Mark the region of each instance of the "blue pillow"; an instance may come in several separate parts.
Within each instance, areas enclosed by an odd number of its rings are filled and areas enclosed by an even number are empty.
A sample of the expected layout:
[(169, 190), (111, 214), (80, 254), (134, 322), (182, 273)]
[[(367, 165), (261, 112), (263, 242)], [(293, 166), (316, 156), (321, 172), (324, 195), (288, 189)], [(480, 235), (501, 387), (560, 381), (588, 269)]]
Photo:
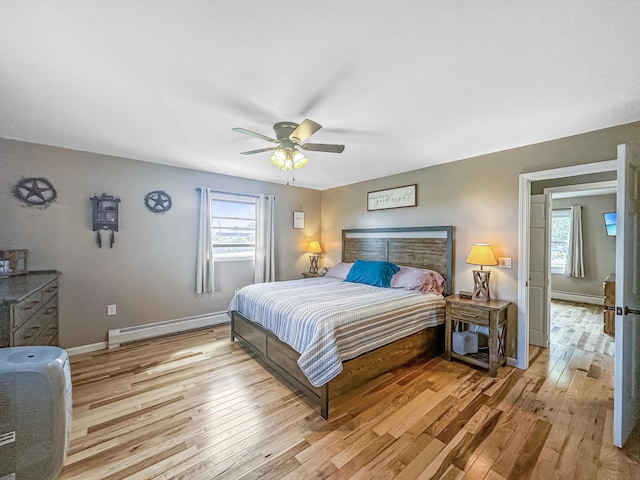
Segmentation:
[(367, 284), (369, 285), (388, 288), (390, 284), (392, 276), (399, 271), (399, 267), (392, 263), (379, 261), (370, 261), (356, 260), (350, 270), (344, 281)]

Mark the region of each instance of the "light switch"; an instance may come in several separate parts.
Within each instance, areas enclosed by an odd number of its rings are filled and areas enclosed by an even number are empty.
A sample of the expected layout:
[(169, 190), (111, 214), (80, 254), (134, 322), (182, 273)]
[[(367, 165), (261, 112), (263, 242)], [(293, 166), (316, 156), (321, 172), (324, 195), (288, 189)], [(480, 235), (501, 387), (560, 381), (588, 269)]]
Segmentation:
[(499, 259), (498, 266), (501, 268), (511, 268), (511, 258), (505, 257), (499, 257)]

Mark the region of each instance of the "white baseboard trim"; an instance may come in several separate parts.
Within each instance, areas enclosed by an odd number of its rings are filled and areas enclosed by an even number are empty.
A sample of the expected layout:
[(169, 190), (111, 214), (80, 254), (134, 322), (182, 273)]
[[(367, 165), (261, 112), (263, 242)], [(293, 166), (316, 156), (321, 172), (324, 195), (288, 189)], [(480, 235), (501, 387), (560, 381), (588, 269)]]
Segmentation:
[(108, 335), (109, 341), (68, 348), (64, 350), (70, 356), (117, 347), (124, 343), (166, 335), (230, 322), (226, 312), (215, 312), (213, 313), (154, 323), (114, 330), (109, 330)]
[(188, 317), (125, 328), (108, 330), (108, 349), (115, 348), (125, 343), (157, 337), (211, 326), (229, 322), (229, 318), (226, 311)]
[(600, 296), (581, 294), (570, 293), (568, 292), (555, 291), (551, 290), (551, 298), (554, 299), (583, 303), (597, 305), (604, 305), (604, 296)]
[(66, 349), (67, 355), (70, 356), (106, 349), (107, 347), (107, 342), (99, 342), (97, 343), (75, 347), (73, 347)]

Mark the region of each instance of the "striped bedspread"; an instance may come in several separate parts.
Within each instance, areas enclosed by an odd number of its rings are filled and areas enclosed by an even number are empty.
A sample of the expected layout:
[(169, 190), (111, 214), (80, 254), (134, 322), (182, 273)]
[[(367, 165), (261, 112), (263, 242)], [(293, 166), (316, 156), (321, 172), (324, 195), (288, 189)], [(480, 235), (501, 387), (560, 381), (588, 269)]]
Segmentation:
[(245, 287), (238, 291), (229, 305), (228, 312), (236, 311), (272, 332), (301, 354), (298, 364), (313, 386), (318, 387), (328, 382), (342, 371), (342, 362), (432, 326), (444, 323), (444, 300), (442, 296), (399, 289), (383, 288), (343, 281), (333, 278), (312, 278), (306, 279), (255, 284)]

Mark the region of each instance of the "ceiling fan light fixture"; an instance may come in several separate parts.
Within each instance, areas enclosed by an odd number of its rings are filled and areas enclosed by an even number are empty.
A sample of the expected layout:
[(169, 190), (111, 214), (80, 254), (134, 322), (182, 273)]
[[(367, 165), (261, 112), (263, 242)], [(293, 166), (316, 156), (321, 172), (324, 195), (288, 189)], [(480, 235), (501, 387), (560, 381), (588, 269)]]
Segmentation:
[(286, 170), (285, 166), (288, 155), (286, 151), (282, 148), (278, 148), (270, 157), (270, 162), (279, 169)]
[(293, 168), (297, 168), (296, 169), (304, 167), (309, 161), (309, 159), (305, 157), (305, 155), (301, 152), (295, 149), (294, 149), (292, 153), (292, 156)]
[(290, 170), (301, 168), (307, 164), (309, 160), (305, 156), (303, 153), (295, 149), (290, 149), (278, 148), (270, 157), (270, 162), (279, 169), (286, 171), (292, 171)]

